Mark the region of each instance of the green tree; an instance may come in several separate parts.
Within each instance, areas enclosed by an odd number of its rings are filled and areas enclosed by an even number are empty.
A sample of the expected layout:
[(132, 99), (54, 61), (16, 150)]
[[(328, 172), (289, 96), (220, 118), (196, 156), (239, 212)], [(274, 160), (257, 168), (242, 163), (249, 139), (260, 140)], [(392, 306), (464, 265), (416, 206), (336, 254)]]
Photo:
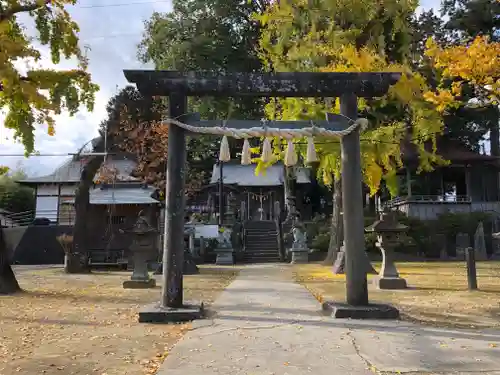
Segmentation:
[[(173, 10), (168, 13), (154, 13), (150, 19), (145, 22), (145, 33), (139, 48), (139, 58), (144, 62), (153, 62), (157, 69), (188, 71), (211, 71), (223, 73), (229, 71), (257, 72), (262, 70), (262, 64), (257, 53), (260, 25), (252, 17), (253, 13), (261, 14), (270, 2), (269, 0), (238, 1), (218, 0), (173, 0)], [(197, 111), (204, 119), (247, 118), (261, 118), (263, 105), (261, 100), (250, 97), (226, 98), (203, 97), (190, 99), (189, 111)]]
[[(21, 168), (13, 171), (6, 169), (0, 177), (0, 208), (12, 212), (23, 212), (35, 209), (35, 202), (34, 191), (30, 188), (19, 185), (16, 181), (26, 177), (25, 173)], [(11, 260), (8, 255), (2, 226), (0, 226), (0, 294), (10, 294), (19, 291), (20, 287), (10, 264)]]
[[(442, 130), (442, 121), (434, 106), (425, 101), (422, 95), (429, 90), (425, 78), (417, 72), (412, 71), (409, 62), (411, 55), (411, 25), (409, 21), (418, 5), (416, 1), (396, 2), (390, 1), (368, 2), (360, 0), (340, 0), (314, 1), (297, 0), (288, 2), (274, 2), (263, 15), (257, 16), (263, 28), (260, 41), (261, 55), (266, 67), (279, 71), (350, 71), (354, 72), (379, 71), (397, 71), (403, 73), (401, 80), (382, 98), (359, 100), (360, 115), (370, 119), (370, 128), (362, 134), (363, 141), (361, 147), (364, 176), (372, 194), (378, 190), (383, 179), (393, 195), (397, 192), (396, 171), (402, 167), (400, 144), (405, 139), (413, 143), (419, 152), (420, 160), (420, 170), (430, 170), (440, 159), (432, 152), (428, 152), (423, 148), (426, 142), (435, 142), (436, 134)], [(286, 98), (269, 102), (265, 109), (268, 116), (284, 119), (313, 119), (324, 118), (326, 112), (339, 112), (339, 102), (334, 100), (319, 101), (315, 99)], [(330, 186), (339, 178), (340, 160), (339, 142), (318, 139), (317, 149), (320, 160), (318, 172), (325, 184)], [(336, 188), (330, 247), (329, 252), (335, 252), (340, 248), (339, 236), (335, 236), (340, 218), (340, 191)], [(278, 146), (277, 159), (283, 156)]]
[(15, 170), (10, 173), (0, 176), (0, 208), (13, 213), (17, 213), (35, 210), (35, 198), (33, 189), (19, 184), (15, 181), (21, 180), (27, 176), (23, 170)]
[(462, 43), (467, 39), (470, 41), (478, 36), (487, 36), (493, 41), (500, 41), (500, 2), (497, 0), (443, 0), (441, 6), (441, 14), (448, 18), (445, 25), (446, 29), (450, 32), (451, 36), (455, 42)]
[[(52, 135), (55, 131), (55, 116), (66, 110), (72, 116), (79, 110), (80, 105), (85, 105), (89, 111), (94, 107), (94, 95), (99, 87), (91, 82), (91, 77), (87, 70), (88, 62), (79, 45), (78, 33), (79, 29), (64, 6), (76, 4), (77, 0), (0, 0), (0, 109), (5, 109), (7, 113), (3, 126), (14, 130), (14, 136), (23, 143), (27, 154), (34, 151), (34, 129), (37, 124), (48, 125), (48, 133)], [(39, 62), (42, 58), (42, 53), (44, 45), (49, 49), (51, 62), (56, 65), (63, 59), (75, 58), (78, 63), (76, 69), (64, 70), (35, 67), (33, 63), (27, 69), (19, 64), (26, 61)], [(20, 21), (21, 14), (32, 17), (37, 32), (36, 36), (29, 35), (26, 27)]]

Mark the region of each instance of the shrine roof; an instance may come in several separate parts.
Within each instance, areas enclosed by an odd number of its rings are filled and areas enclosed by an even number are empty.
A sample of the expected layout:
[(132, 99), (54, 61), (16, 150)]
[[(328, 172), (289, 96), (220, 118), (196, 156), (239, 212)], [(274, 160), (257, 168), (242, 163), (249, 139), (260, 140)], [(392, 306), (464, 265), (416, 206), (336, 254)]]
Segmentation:
[[(29, 185), (44, 184), (71, 183), (77, 183), (79, 182), (82, 169), (85, 164), (85, 159), (75, 160), (75, 158), (71, 157), (58, 167), (51, 174), (43, 176), (27, 178), (17, 181), (22, 184), (31, 184)], [(117, 180), (122, 181), (138, 181), (140, 180), (130, 175), (136, 167), (137, 163), (133, 160), (124, 157), (112, 156), (108, 156), (105, 167), (111, 169), (116, 169), (118, 174), (117, 176)], [(96, 174), (94, 181), (98, 180), (100, 176)]]
[[(255, 165), (245, 165), (228, 163), (223, 165), (223, 179), (225, 184), (243, 186), (282, 186), (285, 178), (284, 173), (284, 169), (282, 164), (276, 164), (272, 165), (258, 175), (255, 174)], [(311, 182), (308, 168), (297, 167), (296, 173), (297, 179), (297, 183), (302, 184), (306, 184)], [(218, 182), (220, 177), (219, 167), (216, 163), (213, 167), (210, 183), (214, 184)]]
[[(160, 202), (151, 197), (156, 189), (152, 187), (139, 187), (128, 187), (104, 188), (98, 187), (91, 190), (89, 194), (90, 204), (95, 205), (138, 204), (156, 204)], [(74, 204), (74, 198), (64, 199), (64, 204)]]
[[(500, 158), (495, 156), (482, 154), (478, 152), (471, 151), (458, 141), (454, 140), (450, 140), (438, 139), (437, 144), (437, 154), (449, 161), (457, 163), (478, 162), (491, 162), (498, 163)], [(401, 149), (404, 160), (412, 162), (418, 160), (418, 153), (415, 145), (411, 144), (401, 145)], [(430, 143), (425, 145), (426, 150), (430, 151), (432, 146)]]

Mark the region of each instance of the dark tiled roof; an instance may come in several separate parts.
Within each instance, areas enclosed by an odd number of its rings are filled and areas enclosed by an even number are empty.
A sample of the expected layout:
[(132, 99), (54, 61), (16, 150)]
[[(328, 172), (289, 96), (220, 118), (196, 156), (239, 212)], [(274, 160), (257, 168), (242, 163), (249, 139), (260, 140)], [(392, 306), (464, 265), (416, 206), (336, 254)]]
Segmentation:
[[(256, 165), (248, 165), (234, 164), (224, 164), (223, 169), (223, 178), (225, 184), (229, 184), (243, 186), (279, 186), (283, 185), (284, 179), (284, 172), (282, 164), (276, 164), (269, 167), (263, 172), (258, 175), (255, 174)], [(296, 172), (297, 178), (297, 183), (302, 184), (311, 183), (308, 168), (298, 167)], [(214, 164), (210, 183), (213, 184), (218, 182), (220, 174), (219, 170), (219, 166)]]
[[(441, 140), (443, 139), (437, 141), (437, 154), (446, 160), (457, 163), (478, 162), (498, 162), (500, 158), (492, 155), (485, 155), (472, 151), (468, 149), (458, 141), (452, 140)], [(406, 143), (401, 146), (403, 161), (412, 162), (418, 161), (418, 152), (416, 147), (414, 144)], [(428, 151), (432, 151), (432, 146), (430, 142), (425, 145), (425, 149)]]
[[(160, 202), (151, 197), (155, 191), (155, 188), (151, 187), (142, 187), (135, 184), (129, 184), (134, 186), (125, 187), (127, 186), (118, 186), (114, 188), (111, 187), (107, 188), (102, 188), (98, 187), (91, 190), (89, 196), (90, 204), (95, 205), (126, 204), (155, 204)], [(66, 199), (65, 203), (70, 204), (74, 204), (74, 199)]]
[[(85, 162), (84, 160), (75, 160), (71, 158), (66, 161), (51, 174), (44, 176), (29, 178), (18, 181), (19, 183), (30, 184), (55, 183), (77, 183), (80, 179), (80, 174)], [(140, 181), (136, 178), (131, 176), (131, 174), (135, 169), (137, 164), (134, 160), (121, 157), (108, 156), (106, 166), (110, 168), (116, 168), (118, 171), (117, 181)], [(94, 180), (98, 180), (99, 176), (96, 176)]]

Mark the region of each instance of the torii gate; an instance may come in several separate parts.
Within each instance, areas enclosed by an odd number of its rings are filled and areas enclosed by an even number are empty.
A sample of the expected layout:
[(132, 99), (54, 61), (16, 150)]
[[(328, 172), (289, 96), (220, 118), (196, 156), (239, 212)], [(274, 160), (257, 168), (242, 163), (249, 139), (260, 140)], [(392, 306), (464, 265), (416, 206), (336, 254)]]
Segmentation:
[[(339, 317), (368, 317), (370, 311), (381, 309), (368, 303), (367, 279), (364, 258), (364, 225), (362, 199), (362, 174), (360, 158), (360, 127), (364, 122), (357, 120), (357, 97), (367, 98), (383, 96), (400, 78), (400, 73), (328, 73), (306, 72), (250, 73), (241, 72), (220, 74), (200, 72), (157, 71), (147, 70), (124, 70), (125, 77), (130, 82), (136, 84), (139, 91), (146, 96), (169, 96), (169, 119), (165, 120), (172, 125), (169, 130), (168, 145), (165, 228), (163, 262), (163, 278), (162, 297), (160, 302), (141, 311), (139, 315), (139, 322), (165, 322), (197, 319), (203, 317), (203, 305), (185, 305), (183, 299), (183, 283), (184, 233), (186, 138), (186, 132), (213, 134), (243, 138), (261, 136), (293, 136), (298, 137), (318, 135), (334, 137), (341, 137), (341, 163), (345, 244), (346, 304), (339, 304)], [(339, 97), (341, 115), (329, 116), (327, 121), (275, 121), (264, 123), (260, 120), (204, 121), (190, 115), (187, 106), (187, 96), (229, 96), (280, 97)], [(380, 316), (380, 310), (375, 315)]]

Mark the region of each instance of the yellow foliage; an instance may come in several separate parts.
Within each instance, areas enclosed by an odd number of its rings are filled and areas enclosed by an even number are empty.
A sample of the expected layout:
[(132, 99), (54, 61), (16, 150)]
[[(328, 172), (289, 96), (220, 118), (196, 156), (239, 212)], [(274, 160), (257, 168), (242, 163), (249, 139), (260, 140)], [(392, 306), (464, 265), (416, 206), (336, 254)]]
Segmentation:
[[(306, 0), (295, 0), (286, 2), (274, 2), (263, 15), (255, 16), (263, 27), (260, 42), (262, 60), (276, 71), (355, 72), (402, 72), (401, 80), (391, 88), (385, 97), (369, 100), (358, 99), (359, 111), (366, 110), (373, 119), (369, 128), (361, 136), (361, 156), (365, 181), (373, 195), (378, 189), (383, 177), (388, 184), (393, 184), (392, 193), (397, 191), (396, 171), (402, 167), (400, 144), (408, 133), (412, 134), (410, 141), (416, 144), (421, 156), (420, 170), (428, 170), (440, 159), (426, 151), (423, 145), (430, 141), (434, 143), (436, 135), (442, 131), (443, 125), (441, 117), (434, 105), (424, 99), (424, 93), (430, 91), (423, 76), (414, 72), (405, 64), (390, 62), (384, 52), (385, 42), (383, 36), (384, 20), (390, 21), (395, 32), (404, 33), (407, 16), (413, 13), (417, 5), (417, 1), (395, 2), (372, 2), (364, 0), (337, 0), (325, 2), (314, 2), (314, 7)], [(280, 98), (269, 102), (265, 109), (267, 117), (285, 120), (310, 120), (323, 119), (326, 112), (339, 113), (339, 101), (319, 100), (315, 98)], [(339, 177), (340, 169), (340, 142), (316, 136), (315, 141), (319, 160), (318, 177), (327, 185), (332, 185), (334, 176)], [(275, 139), (276, 160), (282, 160), (284, 152), (284, 141)], [(297, 150), (305, 160), (306, 139), (298, 139)], [(390, 104), (393, 116), (377, 109)], [(363, 35), (367, 39), (360, 46), (359, 41)], [(263, 165), (259, 170), (266, 169)]]
[[(64, 111), (74, 116), (81, 105), (86, 106), (88, 110), (92, 110), (94, 105), (94, 96), (99, 87), (92, 83), (90, 75), (87, 70), (88, 62), (81, 50), (78, 36), (79, 28), (71, 17), (65, 6), (76, 4), (77, 0), (36, 0), (31, 1), (17, 0), (1, 1), (0, 10), (0, 107), (8, 112), (3, 126), (15, 130), (15, 137), (23, 142), (27, 154), (34, 150), (34, 129), (37, 124), (48, 124), (48, 134), (53, 135), (55, 131), (54, 117)], [(36, 48), (34, 42), (40, 45), (47, 46), (50, 51), (51, 62), (56, 65), (63, 59), (74, 58), (77, 62), (77, 69), (63, 70), (39, 68), (28, 62), (39, 62), (42, 57), (40, 50)], [(22, 15), (33, 18), (37, 35), (28, 35), (25, 25), (21, 23)], [(20, 69), (20, 64), (25, 62), (26, 69)]]
[(430, 92), (425, 95), (426, 100), (434, 104), (440, 112), (444, 112), (447, 108), (459, 105), (462, 85), (465, 81), (475, 87), (475, 94), (479, 100), (498, 105), (500, 96), (500, 42), (491, 42), (487, 36), (478, 36), (470, 44), (442, 48), (431, 38), (427, 39), (425, 55), (432, 61), (434, 67), (441, 72), (443, 79), (454, 79), (451, 88), (438, 88), (437, 92)]

